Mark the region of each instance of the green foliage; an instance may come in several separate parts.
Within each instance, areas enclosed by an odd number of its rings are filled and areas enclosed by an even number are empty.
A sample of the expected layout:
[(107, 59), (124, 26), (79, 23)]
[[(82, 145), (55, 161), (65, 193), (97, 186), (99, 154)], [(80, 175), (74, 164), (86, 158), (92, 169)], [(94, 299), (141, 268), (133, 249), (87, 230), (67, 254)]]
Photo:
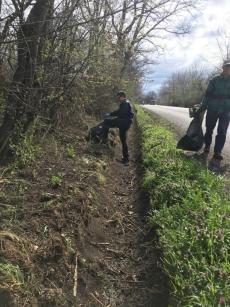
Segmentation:
[(102, 186), (104, 185), (106, 180), (104, 175), (100, 173), (98, 173), (97, 176), (99, 185)]
[(17, 136), (14, 138), (18, 140), (17, 141), (13, 143), (11, 143), (10, 147), (13, 154), (15, 158), (14, 167), (22, 168), (27, 166), (34, 162), (40, 151), (40, 146), (34, 143), (34, 131), (33, 127), (30, 131), (29, 129), (26, 134), (23, 134), (19, 132), (17, 132)]
[(66, 148), (67, 156), (70, 158), (74, 158), (75, 156), (75, 150), (73, 146), (69, 144)]
[(171, 305), (182, 306), (230, 306), (230, 286), (228, 276), (230, 272), (230, 266), (228, 249), (230, 244), (230, 225), (229, 221), (230, 209), (230, 202), (224, 191), (224, 182), (223, 178), (212, 173), (196, 161), (185, 157), (182, 152), (176, 149), (176, 144), (171, 133), (165, 128), (154, 123), (150, 116), (139, 107), (137, 115), (142, 134), (142, 145), (143, 161), (146, 171), (143, 182), (143, 187), (149, 191), (151, 202), (151, 210), (149, 216), (149, 223), (153, 226), (157, 226), (164, 257), (164, 267), (171, 280), (172, 292), (175, 300)]
[[(25, 288), (25, 285), (24, 276), (20, 269), (18, 265), (6, 262), (1, 262), (0, 265), (0, 271), (1, 277), (5, 277), (0, 279), (0, 287), (4, 287), (8, 284), (10, 283), (11, 284), (15, 287), (15, 286)], [(4, 279), (4, 283), (2, 285), (1, 283)]]
[(53, 188), (56, 188), (60, 186), (62, 182), (62, 175), (60, 174), (56, 174), (58, 175), (52, 175), (51, 180), (50, 178), (50, 183)]

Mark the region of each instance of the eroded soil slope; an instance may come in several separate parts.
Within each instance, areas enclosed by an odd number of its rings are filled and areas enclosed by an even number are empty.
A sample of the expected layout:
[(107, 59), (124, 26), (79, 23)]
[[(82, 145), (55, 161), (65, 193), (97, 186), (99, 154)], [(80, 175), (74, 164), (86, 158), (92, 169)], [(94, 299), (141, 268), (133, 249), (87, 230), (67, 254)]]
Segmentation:
[(167, 306), (168, 299), (167, 286), (167, 279), (162, 272), (160, 259), (161, 255), (154, 232), (146, 226), (145, 214), (148, 203), (140, 188), (141, 175), (140, 156), (137, 128), (133, 126), (129, 136), (131, 163), (127, 168), (115, 160), (120, 154), (120, 145), (116, 146), (115, 151), (102, 146), (92, 146), (86, 143), (84, 136), (85, 132), (74, 129), (63, 131), (59, 137), (43, 144), (43, 152), (35, 163), (21, 170), (1, 169), (0, 220), (0, 306), (157, 306)]

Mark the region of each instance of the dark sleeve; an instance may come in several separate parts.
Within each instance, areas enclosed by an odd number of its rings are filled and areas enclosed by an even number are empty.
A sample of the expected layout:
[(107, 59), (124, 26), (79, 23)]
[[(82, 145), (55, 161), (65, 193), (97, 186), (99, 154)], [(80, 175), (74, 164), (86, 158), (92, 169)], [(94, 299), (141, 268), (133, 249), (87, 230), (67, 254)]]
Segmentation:
[(112, 112), (110, 112), (110, 116), (118, 116), (120, 108), (119, 109)]
[(119, 109), (110, 113), (111, 116), (116, 116), (120, 118), (124, 118), (124, 119), (128, 118), (131, 112), (132, 112), (131, 107), (129, 103), (121, 103)]
[(214, 82), (215, 84), (215, 79), (214, 79), (210, 80), (210, 81), (207, 88), (205, 95), (205, 97), (209, 97), (213, 94), (215, 87)]
[(215, 82), (213, 78), (211, 81), (210, 79), (210, 81), (207, 88), (203, 99), (201, 105), (201, 110), (205, 110), (207, 107), (207, 103), (208, 99), (213, 93), (215, 88), (214, 83)]

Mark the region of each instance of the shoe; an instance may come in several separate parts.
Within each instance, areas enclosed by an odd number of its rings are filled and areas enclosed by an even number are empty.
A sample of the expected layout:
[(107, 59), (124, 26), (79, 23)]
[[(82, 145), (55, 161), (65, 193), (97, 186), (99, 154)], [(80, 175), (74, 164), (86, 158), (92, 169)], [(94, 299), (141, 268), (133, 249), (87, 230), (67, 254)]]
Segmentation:
[(219, 160), (219, 161), (223, 160), (223, 155), (222, 157), (221, 153), (214, 153), (213, 158), (215, 160)]
[(122, 158), (121, 162), (125, 165), (127, 165), (125, 166), (129, 165), (129, 159), (127, 158)]
[(205, 146), (203, 152), (203, 154), (207, 154), (205, 155), (209, 154), (210, 150), (210, 146)]

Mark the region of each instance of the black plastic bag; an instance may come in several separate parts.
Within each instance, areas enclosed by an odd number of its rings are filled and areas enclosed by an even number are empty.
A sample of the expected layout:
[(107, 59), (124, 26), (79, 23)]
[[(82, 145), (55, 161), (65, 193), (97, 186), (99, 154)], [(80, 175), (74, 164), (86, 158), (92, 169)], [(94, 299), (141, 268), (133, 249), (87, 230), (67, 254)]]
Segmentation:
[(204, 143), (204, 137), (202, 128), (202, 124), (204, 115), (204, 111), (200, 113), (195, 115), (194, 119), (191, 122), (185, 136), (182, 137), (179, 141), (177, 145), (177, 148), (184, 150), (193, 151), (199, 151), (202, 147)]
[(88, 137), (87, 135), (86, 140), (91, 142), (92, 143), (97, 144), (101, 143), (105, 143), (107, 142), (108, 134), (106, 133), (106, 129), (104, 123), (105, 122), (102, 122), (100, 123), (94, 127), (90, 128), (90, 129), (88, 133)]

